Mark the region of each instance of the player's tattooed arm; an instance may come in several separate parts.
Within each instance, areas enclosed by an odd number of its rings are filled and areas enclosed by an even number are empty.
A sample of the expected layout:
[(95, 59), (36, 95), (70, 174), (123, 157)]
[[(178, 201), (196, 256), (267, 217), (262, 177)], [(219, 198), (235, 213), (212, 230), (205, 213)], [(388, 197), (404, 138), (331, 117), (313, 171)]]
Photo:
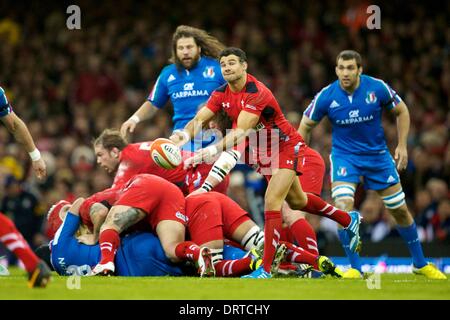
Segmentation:
[(100, 228), (104, 222), (108, 214), (108, 208), (104, 205), (100, 203), (94, 203), (91, 207), (89, 212), (91, 220), (93, 224), (94, 238), (96, 243), (98, 240), (99, 235), (100, 231)]
[(121, 211), (114, 211), (109, 214), (106, 220), (107, 223), (111, 223), (114, 227), (119, 233), (125, 230), (131, 226), (135, 224), (144, 218), (146, 214), (142, 210), (130, 207), (125, 210)]

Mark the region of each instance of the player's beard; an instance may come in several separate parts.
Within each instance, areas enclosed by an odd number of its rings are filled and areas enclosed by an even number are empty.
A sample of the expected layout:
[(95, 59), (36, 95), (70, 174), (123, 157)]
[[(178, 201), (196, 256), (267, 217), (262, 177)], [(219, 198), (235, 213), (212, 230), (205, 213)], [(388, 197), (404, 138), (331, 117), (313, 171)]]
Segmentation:
[(189, 69), (187, 70), (192, 69), (196, 66), (200, 59), (200, 53), (198, 53), (198, 54), (192, 57), (191, 62), (189, 65), (187, 65), (183, 62), (182, 58), (181, 61), (177, 56), (177, 66), (180, 68)]
[(351, 79), (353, 78), (346, 79), (346, 82), (343, 81), (345, 80), (340, 80), (340, 84), (343, 89), (347, 91), (354, 91), (356, 88), (358, 80), (358, 77), (354, 77), (356, 78)]

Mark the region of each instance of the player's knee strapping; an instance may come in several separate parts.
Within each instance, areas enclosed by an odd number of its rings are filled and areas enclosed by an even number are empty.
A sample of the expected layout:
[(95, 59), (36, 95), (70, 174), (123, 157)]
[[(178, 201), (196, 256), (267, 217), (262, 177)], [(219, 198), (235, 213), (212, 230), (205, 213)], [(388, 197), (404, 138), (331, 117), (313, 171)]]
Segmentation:
[(382, 198), (384, 204), (387, 209), (396, 209), (400, 207), (405, 204), (405, 195), (402, 189), (400, 189), (400, 190), (391, 195), (383, 197)]
[(219, 262), (219, 261), (223, 260), (223, 248), (219, 249), (214, 249), (210, 248), (210, 249), (212, 260), (213, 265)]
[(332, 188), (332, 197), (337, 207), (343, 201), (354, 200), (355, 191), (355, 187), (354, 187), (350, 185), (341, 184), (343, 185), (339, 185)]
[(264, 242), (264, 231), (262, 231), (258, 226), (254, 226), (246, 233), (241, 242), (241, 245), (248, 251), (257, 246), (262, 242)]

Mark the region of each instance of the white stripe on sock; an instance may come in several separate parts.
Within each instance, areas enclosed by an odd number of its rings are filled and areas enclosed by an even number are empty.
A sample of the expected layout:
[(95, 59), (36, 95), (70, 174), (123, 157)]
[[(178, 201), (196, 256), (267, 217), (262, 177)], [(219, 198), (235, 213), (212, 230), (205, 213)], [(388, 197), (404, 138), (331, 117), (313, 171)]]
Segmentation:
[(11, 251), (13, 251), (20, 248), (25, 248), (27, 247), (23, 241), (13, 241), (15, 242), (11, 242), (7, 244), (6, 243), (6, 247)]
[(10, 240), (18, 240), (19, 238), (17, 234), (15, 233), (9, 233), (5, 235), (1, 237), (0, 236), (0, 241), (4, 242)]

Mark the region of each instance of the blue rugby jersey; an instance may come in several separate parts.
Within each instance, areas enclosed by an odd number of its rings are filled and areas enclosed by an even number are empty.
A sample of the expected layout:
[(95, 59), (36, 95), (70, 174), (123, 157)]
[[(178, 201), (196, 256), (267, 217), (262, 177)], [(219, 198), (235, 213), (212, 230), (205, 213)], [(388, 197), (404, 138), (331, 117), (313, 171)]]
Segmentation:
[(337, 80), (328, 86), (322, 89), (314, 98), (304, 113), (309, 119), (319, 122), (324, 116), (328, 117), (332, 125), (332, 153), (377, 154), (385, 152), (388, 150), (385, 139), (384, 132), (382, 125), (382, 113), (383, 109), (390, 110), (396, 107), (397, 104), (402, 101), (396, 92), (388, 85), (384, 81), (365, 75), (360, 75), (360, 86), (351, 94), (342, 89)]
[[(183, 274), (182, 270), (177, 266), (169, 261), (165, 255), (159, 240), (154, 234), (141, 232), (128, 235), (122, 238), (120, 247), (118, 248), (115, 260), (116, 270), (116, 275), (121, 276), (159, 276), (170, 275), (175, 276)], [(58, 274), (65, 275), (70, 275), (75, 271), (78, 275), (85, 274), (100, 261), (101, 254), (99, 245), (87, 245), (79, 243), (75, 236), (80, 224), (80, 217), (69, 212), (65, 220), (56, 233), (50, 245), (51, 249), (51, 263)]]
[(1, 86), (0, 89), (0, 117), (3, 117), (11, 113), (12, 112), (12, 108), (8, 101), (3, 88)]
[(206, 102), (213, 91), (217, 88), (225, 83), (221, 71), (220, 65), (218, 61), (210, 57), (202, 56), (195, 67), (189, 70), (183, 68), (180, 69), (174, 64), (169, 65), (164, 68), (158, 78), (147, 100), (158, 108), (163, 108), (170, 97), (174, 111), (173, 121), (174, 129), (182, 129), (196, 114), (200, 106)]

